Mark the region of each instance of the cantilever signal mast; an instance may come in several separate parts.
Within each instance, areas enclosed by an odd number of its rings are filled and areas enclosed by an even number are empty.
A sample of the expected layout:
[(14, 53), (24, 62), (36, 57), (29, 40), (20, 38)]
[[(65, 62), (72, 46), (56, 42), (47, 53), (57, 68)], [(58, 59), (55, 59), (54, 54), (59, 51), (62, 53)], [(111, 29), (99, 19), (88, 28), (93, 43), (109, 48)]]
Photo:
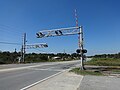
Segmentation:
[(25, 62), (25, 57), (26, 49), (30, 49), (41, 48), (47, 48), (48, 47), (47, 43), (43, 43), (33, 44), (26, 44), (27, 40), (26, 42), (26, 33), (24, 33), (22, 38), (22, 42), (21, 55), (21, 59), (24, 64)]
[(47, 30), (40, 31), (36, 33), (37, 38), (51, 37), (60, 36), (65, 36), (78, 34), (79, 36), (78, 35), (78, 40), (79, 44), (78, 42), (79, 49), (77, 49), (77, 53), (80, 53), (81, 66), (80, 69), (82, 70), (86, 69), (84, 67), (84, 61), (83, 63), (84, 57), (84, 53), (87, 53), (87, 49), (86, 51), (83, 47), (83, 27), (82, 26), (78, 26), (78, 20), (76, 10), (75, 11), (76, 23), (76, 27), (62, 28), (57, 29)]

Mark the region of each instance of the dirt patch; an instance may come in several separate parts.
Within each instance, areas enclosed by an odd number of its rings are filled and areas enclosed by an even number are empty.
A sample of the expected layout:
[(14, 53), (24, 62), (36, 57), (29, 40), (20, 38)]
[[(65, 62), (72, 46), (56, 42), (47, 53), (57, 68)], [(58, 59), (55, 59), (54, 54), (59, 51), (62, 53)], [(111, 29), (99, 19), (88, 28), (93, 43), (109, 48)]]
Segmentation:
[(103, 75), (108, 76), (113, 76), (120, 77), (120, 67), (112, 66), (86, 66), (86, 68), (85, 66), (86, 70), (94, 72), (101, 72)]

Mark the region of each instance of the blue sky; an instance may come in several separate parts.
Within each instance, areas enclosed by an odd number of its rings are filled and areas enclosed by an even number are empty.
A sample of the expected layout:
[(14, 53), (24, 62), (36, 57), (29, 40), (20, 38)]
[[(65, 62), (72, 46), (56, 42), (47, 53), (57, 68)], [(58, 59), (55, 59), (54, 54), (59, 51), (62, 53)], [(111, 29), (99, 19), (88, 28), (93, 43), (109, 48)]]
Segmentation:
[[(25, 31), (27, 34), (27, 44), (38, 43), (48, 43), (49, 47), (47, 48), (43, 48), (35, 50), (34, 49), (28, 50), (26, 51), (29, 52), (35, 52), (42, 53), (43, 51), (49, 53), (54, 52), (52, 53), (57, 53), (61, 52), (66, 51), (66, 53), (74, 53), (78, 47), (78, 35), (70, 36), (56, 37), (48, 38), (44, 38), (40, 39), (36, 38), (36, 32), (40, 31), (44, 29), (51, 29), (62, 28), (71, 27), (76, 25), (75, 22), (74, 9), (77, 9), (78, 19), (79, 25), (82, 25), (84, 28), (84, 37), (85, 41), (84, 43), (85, 47), (88, 51), (87, 55), (101, 54), (106, 53), (116, 53), (120, 52), (120, 39), (119, 41), (120, 35), (120, 1), (118, 0), (0, 0), (0, 42), (6, 42), (21, 43), (22, 41), (22, 35)], [(21, 47), (21, 46), (17, 45), (13, 45), (3, 44), (0, 43), (0, 50), (3, 51), (14, 51), (15, 47), (19, 52)]]

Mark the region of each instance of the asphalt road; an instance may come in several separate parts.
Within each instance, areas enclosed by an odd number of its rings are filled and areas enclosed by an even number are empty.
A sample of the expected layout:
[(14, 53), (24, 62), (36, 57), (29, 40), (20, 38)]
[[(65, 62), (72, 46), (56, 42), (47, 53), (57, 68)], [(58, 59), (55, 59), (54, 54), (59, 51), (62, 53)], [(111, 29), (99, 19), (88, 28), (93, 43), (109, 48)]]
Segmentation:
[(57, 62), (47, 63), (31, 64), (24, 64), (18, 65), (14, 64), (8, 65), (4, 65), (0, 66), (0, 90), (19, 90), (27, 86), (39, 81), (51, 76), (52, 75), (57, 74), (55, 73), (62, 72), (64, 70), (69, 69), (71, 67), (75, 66), (75, 65), (80, 63), (80, 61), (73, 61), (75, 62), (71, 61), (73, 62)]

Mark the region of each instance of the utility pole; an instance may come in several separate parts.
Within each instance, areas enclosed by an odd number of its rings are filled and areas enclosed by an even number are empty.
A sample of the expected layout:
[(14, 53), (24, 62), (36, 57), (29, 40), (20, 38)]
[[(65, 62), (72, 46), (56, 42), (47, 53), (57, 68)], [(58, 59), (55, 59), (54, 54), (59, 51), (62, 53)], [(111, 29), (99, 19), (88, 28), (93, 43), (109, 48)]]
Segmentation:
[(22, 44), (21, 51), (21, 57), (19, 59), (18, 63), (21, 63), (23, 60), (23, 46)]
[(23, 61), (25, 64), (25, 55), (26, 43), (26, 33), (24, 33), (24, 34), (23, 38), (24, 36), (23, 41)]
[(26, 33), (24, 33), (23, 36), (22, 45), (21, 54), (22, 58), (22, 62), (25, 62), (25, 55), (26, 43)]

